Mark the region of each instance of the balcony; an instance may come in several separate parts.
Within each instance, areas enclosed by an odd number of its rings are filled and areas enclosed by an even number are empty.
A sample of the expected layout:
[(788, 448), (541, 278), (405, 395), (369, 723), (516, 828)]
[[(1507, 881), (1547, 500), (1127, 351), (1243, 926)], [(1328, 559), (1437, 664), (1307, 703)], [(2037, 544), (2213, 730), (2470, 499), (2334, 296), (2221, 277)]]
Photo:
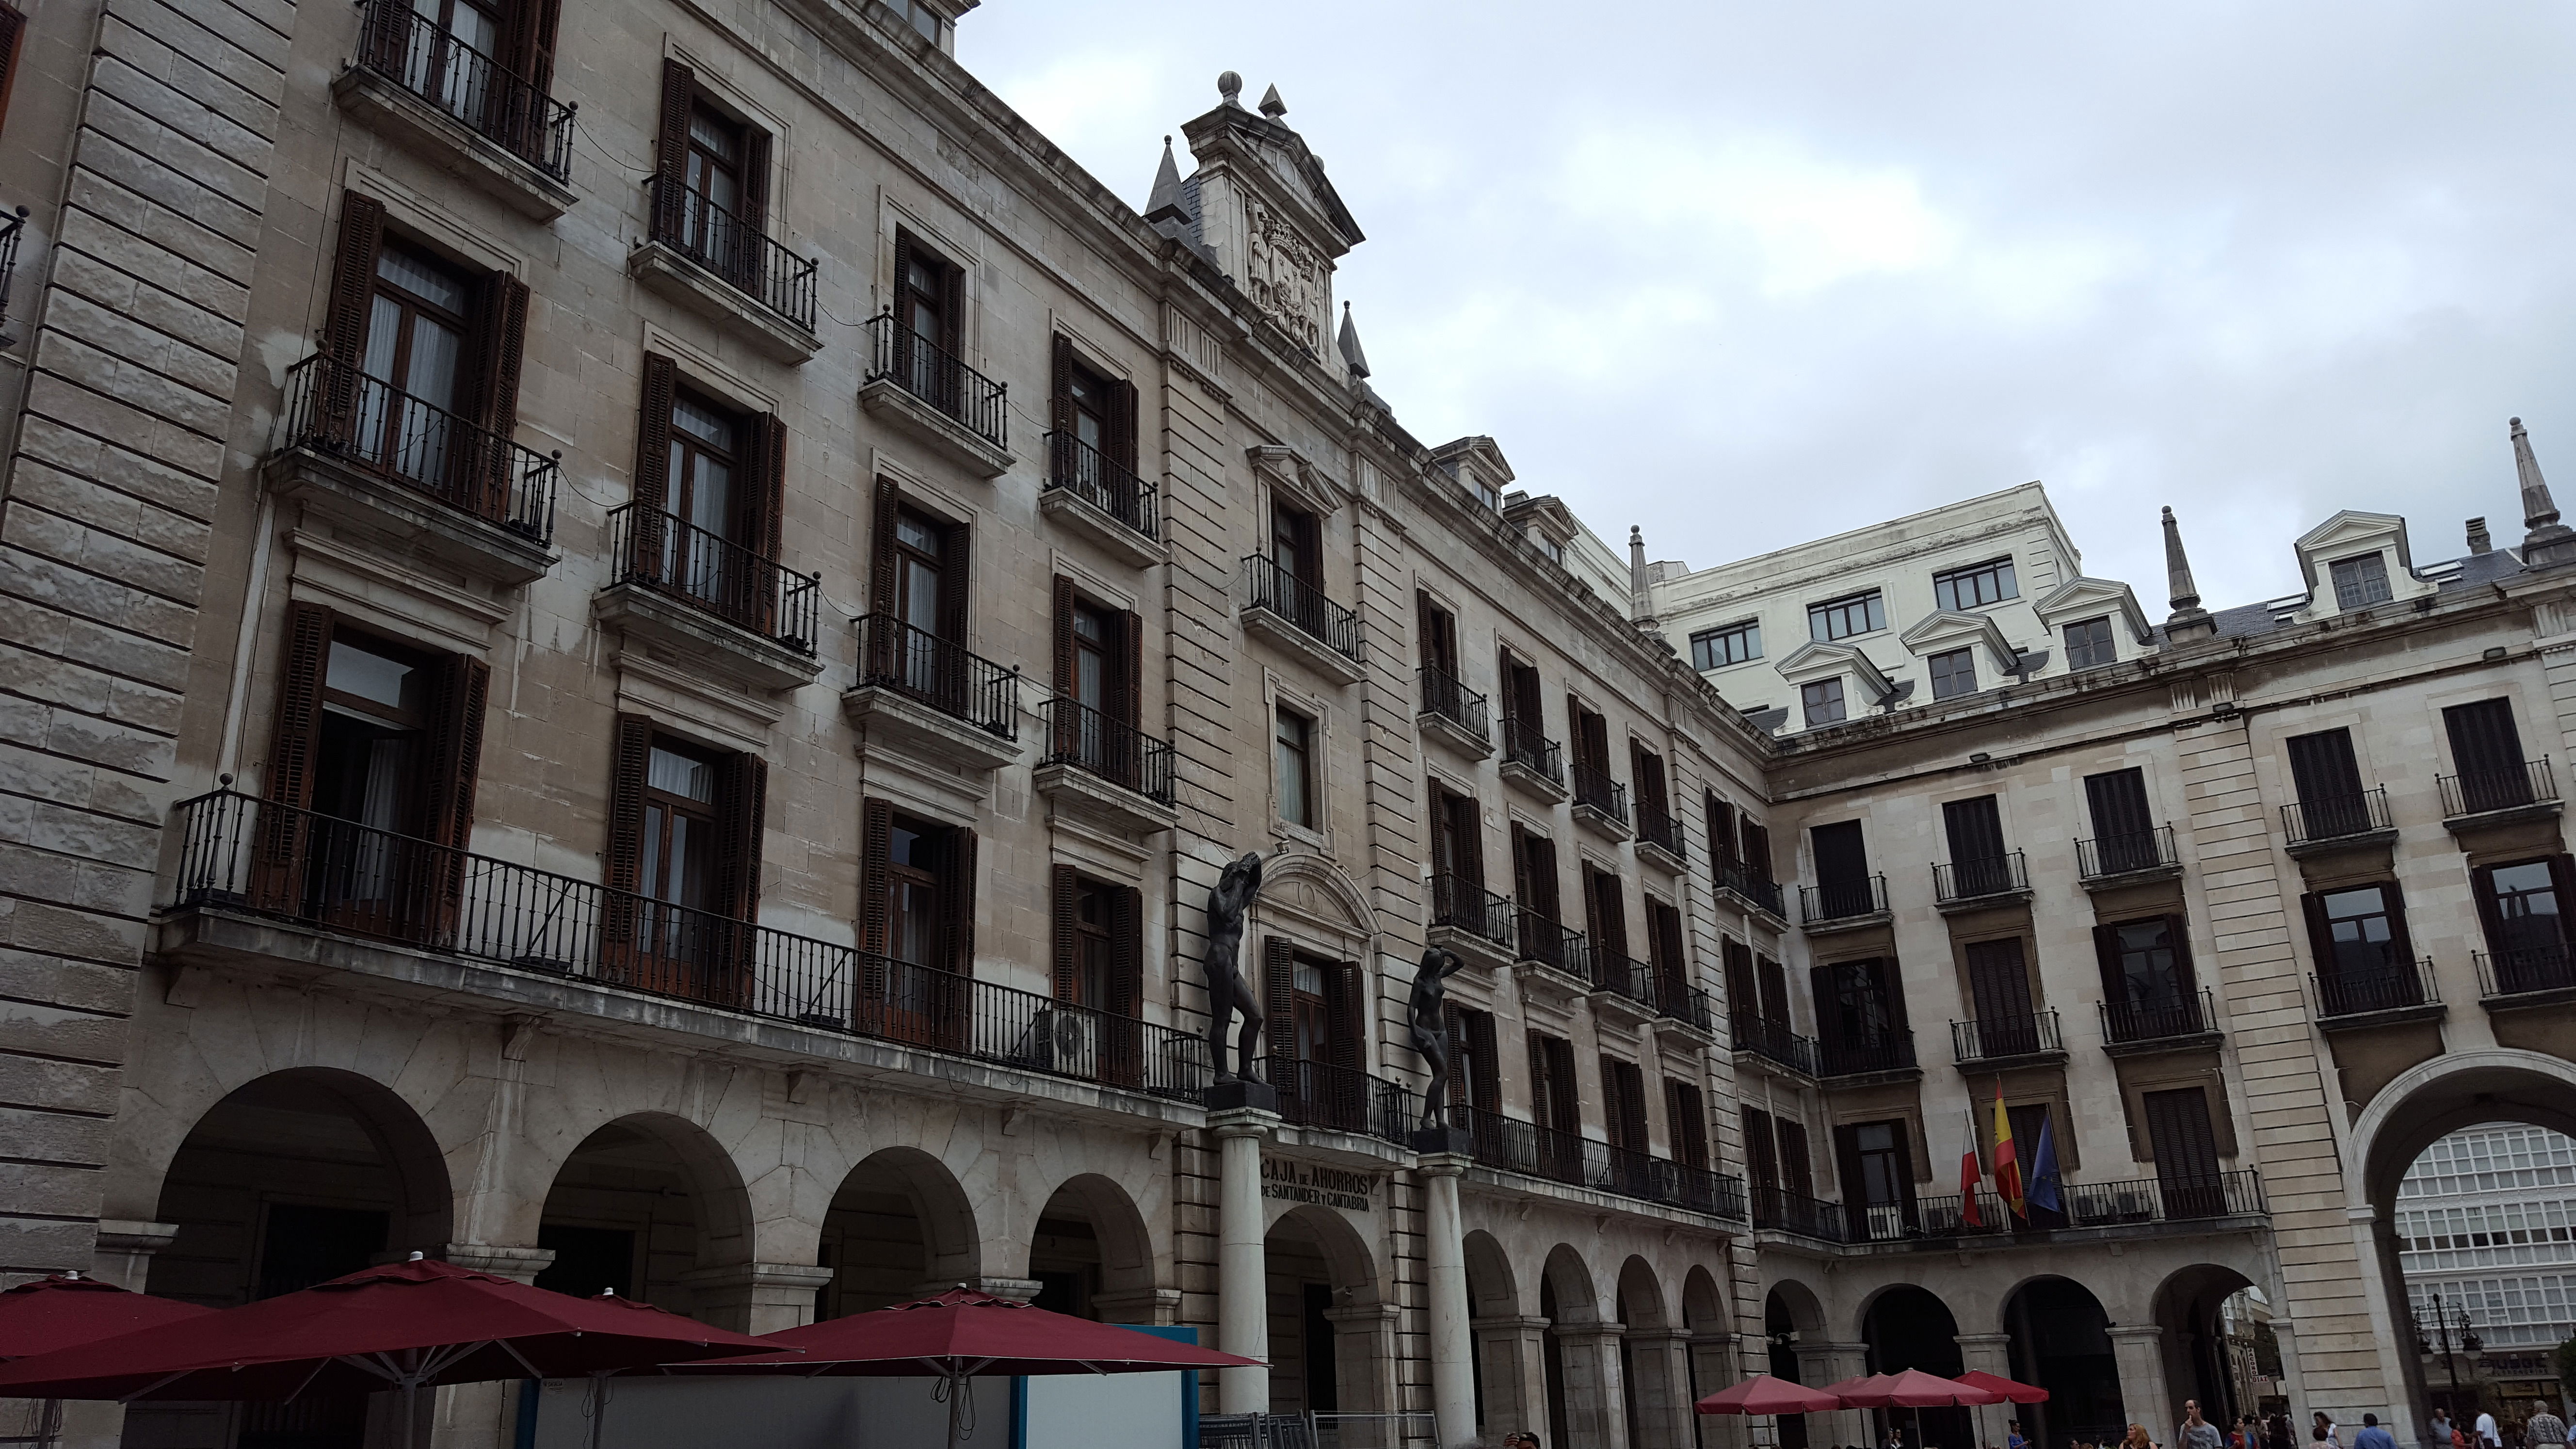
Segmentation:
[[(990, 773), (1018, 758), (1019, 673), (977, 656), (959, 644), (889, 616), (871, 614), (856, 621), (860, 659), (857, 684), (842, 696), (845, 719), (867, 732), (871, 758), (898, 756), (889, 762), (913, 766), (915, 774), (965, 774), (975, 801), (980, 802)], [(1106, 758), (1111, 741), (1100, 738), (1103, 765), (1124, 764)], [(1139, 784), (1146, 782), (1141, 755), (1135, 762)], [(1064, 742), (1078, 750), (1079, 738)]]
[(2147, 1001), (2105, 1001), (2097, 1004), (2106, 1051), (2114, 1055), (2138, 1055), (2215, 1047), (2221, 1038), (2213, 993), (2205, 989)]
[(2329, 796), (2281, 805), (2286, 850), (2295, 858), (2339, 851), (2392, 844), (2396, 837), (2383, 786), (2348, 795)]
[(2550, 759), (2545, 756), (2511, 769), (2471, 772), (2437, 777), (2447, 828), (2456, 835), (2466, 831), (2556, 816), (2563, 808)]
[(1426, 944), (1457, 951), (1464, 960), (1494, 968), (1508, 967), (1518, 956), (1515, 910), (1510, 897), (1486, 890), (1481, 882), (1442, 872), (1432, 879), (1432, 911)]
[(1751, 1222), (1757, 1230), (1778, 1231), (1828, 1243), (1842, 1243), (1846, 1237), (1842, 1205), (1778, 1188), (1755, 1185), (1750, 1192)]
[(820, 575), (799, 575), (757, 551), (660, 509), (629, 503), (609, 512), (611, 572), (609, 585), (594, 601), (598, 621), (652, 647), (657, 654), (699, 666), (753, 691), (784, 692), (813, 682), (822, 668), (816, 657)]
[(1964, 1070), (1982, 1070), (1998, 1067), (2033, 1065), (2066, 1059), (2056, 1010), (2040, 1009), (2019, 1017), (1951, 1022), (1955, 1063)]
[(817, 262), (798, 256), (710, 198), (658, 173), (647, 182), (651, 195), (646, 236), (629, 254), (628, 273), (649, 289), (719, 325), (773, 361), (799, 366), (822, 349), (815, 331)]
[(1597, 1018), (1619, 1017), (1632, 1026), (1653, 1018), (1659, 1007), (1660, 993), (1656, 970), (1651, 963), (1626, 956), (1595, 952), (1593, 994)]
[[(1171, 745), (1099, 710), (1069, 698), (1057, 697), (1040, 704), (1042, 755), (1031, 783), (1049, 798), (1055, 811), (1130, 836), (1168, 829), (1177, 821)], [(989, 713), (1000, 715), (1004, 706), (993, 700)]]
[(1629, 820), (1625, 786), (1611, 778), (1605, 771), (1578, 762), (1572, 766), (1573, 796), (1573, 814), (1576, 821), (1611, 842), (1625, 841), (1629, 835)]
[(1763, 913), (1785, 927), (1787, 918), (1783, 887), (1778, 883), (1756, 873), (1739, 860), (1720, 860), (1715, 869), (1716, 885), (1720, 891), (1733, 895), (1745, 908)]
[(1817, 1078), (1840, 1087), (1893, 1080), (1920, 1073), (1911, 1030), (1898, 1027), (1876, 1041), (1819, 1043)]
[(15, 340), (8, 332), (9, 305), (20, 243), (30, 212), (23, 204), (6, 217), (0, 217), (0, 349), (13, 345)]
[(2148, 831), (2084, 839), (2076, 841), (2080, 884), (2089, 892), (2109, 890), (2179, 876), (2180, 868), (2171, 826), (2167, 824)]
[(1567, 798), (1560, 745), (1544, 736), (1536, 726), (1507, 713), (1504, 722), (1504, 737), (1500, 772), (1503, 779), (1539, 799), (1552, 804)]
[(1897, 1203), (1868, 1205), (1848, 1212), (1849, 1242), (1856, 1244), (1939, 1243), (1968, 1238), (2003, 1237), (2034, 1231), (2147, 1227), (2163, 1224), (2197, 1225), (2211, 1220), (2268, 1216), (2268, 1210), (2258, 1174), (2249, 1169), (2162, 1179), (2142, 1179), (2099, 1184), (2062, 1184), (2059, 1210), (2027, 1205), (2027, 1214), (2018, 1216), (1990, 1189), (1977, 1192), (1973, 1222), (1963, 1195), (1916, 1198)]
[(1480, 1166), (1742, 1222), (1748, 1216), (1742, 1179), (1693, 1166), (1460, 1104), (1450, 1104), (1443, 1115), (1450, 1130), (1465, 1140)]
[(1801, 922), (1810, 935), (1885, 923), (1890, 916), (1883, 873), (1855, 879), (1801, 887)]
[(2000, 856), (1934, 865), (1936, 909), (1946, 916), (2028, 902), (2031, 896), (2022, 851), (2012, 851)]
[(356, 119), (536, 222), (552, 222), (578, 199), (569, 182), (574, 112), (489, 56), (462, 43), (445, 27), (402, 0), (366, 0), (354, 61), (332, 82), (335, 101)]
[(1587, 991), (1594, 985), (1592, 951), (1588, 938), (1524, 907), (1517, 915), (1518, 961), (1522, 964), (1533, 964), (1555, 972)]
[(1374, 1137), (1401, 1146), (1410, 1144), (1413, 1094), (1403, 1087), (1357, 1069), (1329, 1063), (1274, 1055), (1260, 1059), (1258, 1071), (1276, 1091), (1280, 1116), (1288, 1124)]
[(1640, 858), (1669, 872), (1678, 873), (1687, 867), (1680, 825), (1673, 815), (1660, 805), (1640, 798), (1636, 805), (1637, 851)]
[(2491, 1012), (2522, 1007), (2551, 1005), (2576, 1000), (2576, 955), (2560, 944), (2472, 955), (2481, 983), (2481, 1004)]
[(1703, 988), (1665, 982), (1660, 985), (1656, 1005), (1658, 1020), (1693, 1033), (1712, 1045), (1716, 1038), (1714, 998)]
[(207, 920), (280, 922), (297, 930), (386, 941), (441, 961), (508, 968), (521, 976), (577, 982), (677, 1001), (735, 1016), (903, 1044), (992, 1064), (1185, 1102), (1200, 1102), (1212, 1075), (1201, 1035), (1057, 1002), (1048, 997), (768, 928), (256, 799), (227, 789), (173, 807), (181, 854), (169, 910), (199, 917), (181, 924), (183, 950), (277, 954), (278, 939)]
[(1049, 467), (1039, 498), (1041, 513), (1076, 530), (1128, 563), (1141, 567), (1163, 562), (1167, 555), (1160, 533), (1158, 488), (1071, 433), (1050, 432), (1043, 437)]
[(559, 455), (545, 456), (403, 392), (325, 353), (297, 363), (287, 374), (276, 442), (263, 467), (271, 490), (334, 523), (501, 588), (516, 588), (544, 575), (556, 561), (550, 547), (556, 493), (560, 482)]
[[(977, 476), (991, 479), (1006, 472), (1013, 461), (1008, 444), (1008, 386), (988, 378), (932, 341), (903, 326), (888, 311), (866, 323), (871, 339), (870, 361), (858, 395), (863, 407)], [(1103, 482), (1103, 492), (1114, 494), (1114, 484)]]
[(1787, 1023), (1773, 1021), (1749, 1014), (1730, 1015), (1729, 1025), (1732, 1048), (1740, 1056), (1746, 1053), (1812, 1079), (1821, 1074), (1817, 1044), (1814, 1039), (1796, 1034)]
[(2443, 1013), (2431, 958), (2410, 962), (2394, 962), (2368, 970), (2341, 969), (2311, 974), (2320, 1026), (2329, 1032), (2439, 1018)]
[(1358, 615), (1326, 598), (1319, 584), (1300, 578), (1265, 555), (1248, 555), (1242, 560), (1246, 592), (1240, 614), (1247, 636), (1259, 636), (1304, 662), (1315, 673), (1341, 686), (1357, 682), (1365, 672), (1365, 642)]
[(1469, 689), (1449, 674), (1427, 665), (1418, 670), (1421, 702), (1416, 721), (1425, 738), (1436, 740), (1469, 760), (1480, 760), (1492, 754), (1494, 747), (1490, 729), (1487, 697)]

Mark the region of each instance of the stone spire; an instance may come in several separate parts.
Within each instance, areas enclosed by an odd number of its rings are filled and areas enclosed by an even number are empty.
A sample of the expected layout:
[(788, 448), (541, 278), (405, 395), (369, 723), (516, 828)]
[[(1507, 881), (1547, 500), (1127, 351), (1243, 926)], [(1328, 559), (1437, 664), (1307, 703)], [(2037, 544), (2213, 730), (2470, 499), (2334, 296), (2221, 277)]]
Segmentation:
[(1632, 617), (1639, 627), (1649, 634), (1661, 637), (1660, 623), (1653, 610), (1650, 573), (1641, 527), (1632, 525), (1629, 543), (1629, 558)]
[(1185, 223), (1188, 219), (1183, 197), (1181, 180), (1172, 145), (1172, 137), (1166, 134), (1165, 146), (1144, 217), (1149, 224), (1159, 224), (1166, 221)]
[(2162, 526), (2169, 581), (2171, 613), (2165, 626), (2168, 638), (2176, 641), (2215, 634), (2215, 626), (2201, 603), (2172, 509), (2167, 506), (2162, 509)]
[(2509, 423), (2527, 529), (2522, 552), (2524, 566), (2535, 568), (2576, 561), (2576, 531), (2562, 524), (2521, 419), (2515, 417)]
[(1345, 300), (1345, 312), (1338, 335), (1338, 348), (1347, 368), (1354, 380), (1364, 380), (1370, 376), (1371, 372), (1351, 314), (1351, 304)]

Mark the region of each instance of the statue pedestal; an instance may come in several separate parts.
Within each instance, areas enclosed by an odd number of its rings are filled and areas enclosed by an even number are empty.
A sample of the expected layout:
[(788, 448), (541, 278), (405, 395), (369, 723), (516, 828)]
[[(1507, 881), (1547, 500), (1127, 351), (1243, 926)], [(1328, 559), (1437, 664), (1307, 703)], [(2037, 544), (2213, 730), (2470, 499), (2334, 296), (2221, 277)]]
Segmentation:
[(1450, 1154), (1473, 1158), (1473, 1134), (1470, 1129), (1446, 1126), (1423, 1127), (1414, 1133), (1411, 1139), (1412, 1150), (1422, 1154)]
[(1277, 1111), (1277, 1092), (1271, 1084), (1239, 1078), (1231, 1081), (1212, 1083), (1204, 1092), (1204, 1106), (1210, 1112), (1245, 1109), (1273, 1112)]

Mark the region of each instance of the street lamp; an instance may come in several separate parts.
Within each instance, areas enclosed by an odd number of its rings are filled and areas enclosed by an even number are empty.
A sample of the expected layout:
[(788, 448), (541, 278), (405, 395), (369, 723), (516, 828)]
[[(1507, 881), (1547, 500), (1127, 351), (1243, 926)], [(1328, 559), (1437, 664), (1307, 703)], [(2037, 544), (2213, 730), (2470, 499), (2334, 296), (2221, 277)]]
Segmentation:
[[(2459, 1385), (2453, 1333), (2455, 1327), (2459, 1333), (2456, 1349), (2475, 1356), (2483, 1350), (2483, 1342), (2471, 1331), (2472, 1321), (2467, 1311), (2450, 1304), (2447, 1300), (2437, 1295), (2432, 1300), (2435, 1317), (2435, 1329), (2446, 1364), (2454, 1410), (2458, 1407)], [(2429, 1354), (2432, 1350), (2431, 1344), (2425, 1341), (2421, 1322), (2418, 1318), (2415, 1323), (2419, 1344), (2419, 1352)]]

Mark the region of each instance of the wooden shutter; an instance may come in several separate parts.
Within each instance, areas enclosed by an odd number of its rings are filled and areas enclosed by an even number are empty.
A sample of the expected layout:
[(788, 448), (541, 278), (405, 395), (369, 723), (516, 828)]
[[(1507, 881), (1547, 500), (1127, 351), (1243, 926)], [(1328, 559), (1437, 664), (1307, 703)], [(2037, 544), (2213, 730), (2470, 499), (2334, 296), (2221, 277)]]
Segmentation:
[(1477, 1069), (1470, 1083), (1471, 1102), (1478, 1111), (1490, 1114), (1499, 1114), (1501, 1107), (1498, 1046), (1493, 1015), (1483, 1012), (1463, 1013), (1467, 1045)]
[(514, 274), (495, 270), (477, 284), (466, 343), (467, 363), (460, 413), (506, 442), (515, 436), (530, 288)]
[(1449, 831), (1455, 856), (1455, 872), (1461, 880), (1479, 893), (1483, 892), (1485, 881), (1479, 812), (1475, 800), (1465, 796), (1452, 796), (1448, 798)]
[(2402, 980), (2414, 981), (2414, 964), (2416, 957), (2413, 950), (2402, 891), (2395, 882), (2382, 882), (2378, 886), (2388, 918), (2391, 935), (2390, 949), (2394, 958), (2391, 968)]
[(2096, 837), (2110, 839), (2147, 834), (2154, 828), (2141, 769), (2131, 768), (2086, 777), (2085, 784), (2089, 811)]
[(1138, 473), (1140, 459), (1139, 436), (1139, 391), (1132, 382), (1122, 379), (1108, 383), (1106, 392), (1107, 424), (1104, 440), (1104, 449), (1114, 464), (1132, 474)]
[(2294, 788), (2302, 804), (2314, 805), (2322, 801), (2344, 801), (2362, 793), (2359, 773), (2348, 730), (2338, 729), (2288, 738), (2285, 743), (2292, 768)]
[(1741, 859), (1734, 808), (1711, 791), (1706, 797), (1706, 825), (1714, 870), (1721, 872)]
[(1073, 370), (1075, 365), (1071, 340), (1060, 332), (1051, 337), (1050, 366), (1050, 427), (1059, 437), (1060, 455), (1071, 470), (1080, 471), (1081, 465), (1074, 451), (1077, 434), (1077, 420), (1073, 400)]
[(968, 526), (961, 522), (947, 525), (942, 529), (942, 555), (940, 577), (940, 634), (946, 641), (962, 645), (967, 641), (971, 594), (970, 541)]
[(1058, 863), (1050, 868), (1050, 889), (1052, 940), (1052, 993), (1056, 1001), (1073, 1002), (1079, 995), (1079, 902), (1080, 884), (1075, 868)]
[(1973, 1008), (1982, 1031), (1990, 1034), (2020, 1030), (2024, 1036), (2033, 1008), (2022, 944), (2018, 937), (1969, 944), (1965, 951)]
[(640, 408), (636, 465), (631, 490), (634, 507), (656, 517), (667, 511), (671, 445), (671, 423), (677, 388), (676, 364), (670, 357), (648, 352), (642, 357), (642, 394)]
[(1861, 1169), (1857, 1138), (1858, 1124), (1843, 1124), (1833, 1127), (1835, 1151), (1847, 1226), (1856, 1231), (1863, 1227), (1860, 1216), (1869, 1204), (1865, 1179)]
[(2181, 990), (2188, 996), (2196, 996), (2198, 985), (2187, 929), (2187, 919), (2179, 914), (2172, 914), (2165, 917), (2170, 944), (2174, 954), (2176, 977)]
[(1589, 923), (1595, 944), (1596, 959), (1605, 963), (1623, 965), (1629, 953), (1625, 927), (1624, 896), (1619, 878), (1586, 866), (1584, 872)]
[(1854, 886), (1866, 880), (1869, 873), (1860, 821), (1849, 821), (1810, 828), (1810, 833), (1819, 885), (1827, 886)]
[(1054, 575), (1052, 582), (1052, 639), (1053, 645), (1054, 691), (1059, 697), (1070, 699), (1075, 693), (1076, 675), (1074, 618), (1078, 596), (1073, 582), (1068, 576)]
[(1547, 1037), (1533, 1028), (1525, 1033), (1531, 1078), (1531, 1100), (1533, 1120), (1539, 1127), (1552, 1129), (1555, 1125), (1554, 1096), (1552, 1077), (1553, 1065), (1547, 1050)]
[(1776, 880), (1767, 826), (1755, 823), (1749, 816), (1743, 819), (1742, 829), (1744, 861), (1749, 871), (1758, 878), (1767, 882)]
[(1742, 1126), (1747, 1174), (1752, 1186), (1759, 1189), (1776, 1189), (1779, 1185), (1779, 1166), (1774, 1147), (1772, 1117), (1761, 1109), (1746, 1107), (1742, 1109)]
[(2445, 708), (2443, 714), (2456, 772), (2463, 776), (2519, 774), (2525, 762), (2509, 700), (2491, 699)]
[(663, 64), (656, 157), (659, 176), (657, 202), (665, 217), (675, 218), (679, 214), (681, 189), (685, 186), (690, 115), (696, 92), (693, 68), (666, 58)]
[(1688, 976), (1684, 954), (1684, 940), (1679, 912), (1673, 905), (1649, 900), (1646, 907), (1651, 953), (1661, 996), (1668, 1008), (1678, 1009), (1687, 994)]
[(740, 218), (745, 235), (735, 241), (737, 263), (755, 282), (759, 279), (762, 249), (756, 239), (767, 236), (771, 172), (772, 138), (765, 130), (748, 125), (743, 128), (744, 138)]
[(648, 784), (654, 728), (649, 716), (621, 713), (616, 719), (612, 774), (608, 802), (607, 848), (603, 858), (605, 883), (614, 891), (633, 893), (640, 889), (644, 846), (644, 797)]
[(859, 922), (859, 951), (879, 958), (887, 952), (889, 940), (889, 896), (892, 819), (892, 804), (884, 799), (864, 798), (862, 803), (861, 894)]
[(1815, 1007), (1817, 1036), (1820, 1045), (1828, 1054), (1843, 1046), (1843, 1012), (1835, 974), (1838, 967), (1831, 965), (1815, 965), (1810, 967), (1812, 999)]
[(1109, 1012), (1127, 1020), (1141, 1017), (1144, 944), (1142, 892), (1134, 887), (1116, 887), (1111, 890)]
[(1557, 1129), (1569, 1138), (1578, 1137), (1580, 1130), (1580, 1098), (1576, 1075), (1574, 1050), (1571, 1042), (1558, 1038), (1547, 1038), (1553, 1078), (1563, 1088), (1555, 1094), (1555, 1116)]
[(941, 900), (946, 907), (945, 938), (948, 971), (960, 976), (972, 976), (974, 967), (978, 850), (977, 832), (969, 827), (955, 827), (949, 830), (946, 879), (942, 881)]
[(1427, 591), (1417, 590), (1417, 616), (1418, 650), (1421, 663), (1435, 669), (1443, 669), (1438, 642), (1437, 611)]
[[(2491, 956), (2500, 955), (2508, 949), (2496, 903), (2493, 879), (2496, 867), (2491, 865), (2479, 865), (2471, 868), (2472, 895), (2488, 951)], [(2560, 899), (2562, 912), (2570, 904), (2571, 898), (2562, 893)], [(2552, 870), (2553, 884), (2557, 880), (2560, 868), (2553, 862)]]
[(1294, 1023), (1294, 947), (1287, 938), (1276, 936), (1264, 936), (1262, 950), (1266, 1048), (1270, 1055), (1283, 1063), (1293, 1060), (1296, 1054)]
[(427, 757), (423, 781), (426, 798), (418, 817), (426, 822), (424, 835), (433, 842), (461, 852), (469, 847), (490, 674), (487, 663), (466, 656), (450, 656), (439, 666), (433, 684), (425, 751)]
[(1359, 963), (1347, 961), (1331, 964), (1324, 973), (1327, 984), (1327, 1025), (1332, 1044), (1331, 1059), (1335, 1065), (1358, 1072), (1364, 1065), (1368, 1029), (1365, 975)]
[(2169, 1184), (2178, 1180), (2215, 1178), (2220, 1168), (2207, 1093), (2201, 1086), (2141, 1094), (2150, 1151), (2160, 1180)]
[(1435, 782), (1427, 785), (1430, 846), (1430, 857), (1436, 883), (1445, 877), (1454, 875), (1455, 845), (1452, 834), (1447, 792)]
[(1514, 822), (1510, 827), (1510, 846), (1513, 866), (1514, 892), (1520, 907), (1535, 914), (1541, 914), (1534, 891), (1534, 885), (1527, 830), (1520, 823)]
[[(2005, 849), (1996, 797), (1989, 795), (1966, 800), (1946, 802), (1943, 806), (1944, 826), (1954, 868), (1966, 863), (1992, 861), (2004, 856)], [(1971, 884), (1983, 884), (1983, 878)]]
[(1118, 718), (1132, 729), (1141, 729), (1144, 686), (1144, 660), (1146, 621), (1140, 613), (1129, 611), (1123, 614), (1123, 650), (1116, 688), (1113, 692), (1114, 711)]
[(313, 769), (335, 614), (325, 606), (297, 601), (288, 605), (279, 679), (279, 701), (275, 715), (266, 793), (269, 800), (301, 809), (310, 807), (313, 785)]
[(381, 202), (354, 192), (344, 192), (337, 251), (320, 349), (352, 369), (359, 366), (363, 358), (370, 317), (376, 267), (381, 247), (386, 210)]
[[(559, 20), (559, 0), (518, 0), (508, 19), (502, 59), (505, 66), (530, 86), (539, 98), (549, 94)], [(525, 146), (542, 123), (541, 107), (532, 106), (529, 114), (519, 118), (519, 144)]]
[(2118, 923), (2103, 923), (2093, 928), (2097, 959), (2105, 1000), (2117, 1005), (2128, 1003), (2129, 996), (2117, 932)]
[[(943, 261), (939, 268), (943, 293), (942, 317), (943, 329), (940, 345), (952, 359), (963, 359), (963, 268)], [(952, 382), (948, 386), (953, 389), (956, 383)]]
[(1780, 1179), (1783, 1189), (1803, 1197), (1814, 1197), (1813, 1175), (1806, 1130), (1803, 1124), (1783, 1119), (1778, 1122)]
[(2321, 980), (2338, 982), (2341, 978), (2340, 963), (2333, 943), (2330, 924), (2324, 912), (2322, 892), (2305, 892), (2300, 897), (2301, 913), (2309, 933), (2313, 958)]
[(768, 764), (758, 753), (742, 752), (727, 756), (720, 764), (716, 784), (718, 810), (716, 896), (719, 911), (733, 920), (757, 922), (765, 835), (765, 817)]
[[(754, 471), (748, 488), (740, 489), (735, 538), (743, 546), (757, 550), (759, 559), (774, 563), (782, 556), (788, 428), (777, 415), (762, 415), (752, 419)], [(773, 586), (763, 585), (759, 591), (765, 596), (775, 591)], [(774, 580), (774, 571), (763, 570), (764, 575)]]
[(1674, 1160), (1692, 1169), (1705, 1170), (1708, 1164), (1707, 1122), (1702, 1108), (1700, 1090), (1692, 1084), (1668, 1078), (1666, 1084), (1668, 1126)]
[(1648, 1153), (1650, 1142), (1641, 1068), (1635, 1063), (1604, 1056), (1601, 1063), (1605, 1088), (1615, 1105), (1616, 1114), (1607, 1125), (1615, 1143), (1627, 1151), (1640, 1154)]
[(1729, 1014), (1734, 1017), (1755, 1018), (1760, 1015), (1761, 1000), (1754, 973), (1752, 951), (1746, 943), (1729, 938), (1723, 941), (1721, 953)]
[(892, 480), (880, 478), (875, 485), (872, 531), (872, 553), (869, 612), (885, 618), (890, 624), (897, 615), (896, 584), (896, 555), (897, 521), (901, 503), (900, 489)]
[(1763, 1016), (1765, 1020), (1785, 1029), (1791, 1025), (1792, 1017), (1785, 968), (1780, 960), (1766, 956), (1759, 957), (1758, 968)]
[(14, 85), (14, 74), (24, 35), (25, 14), (12, 5), (0, 2), (0, 123), (5, 123), (8, 102)]

